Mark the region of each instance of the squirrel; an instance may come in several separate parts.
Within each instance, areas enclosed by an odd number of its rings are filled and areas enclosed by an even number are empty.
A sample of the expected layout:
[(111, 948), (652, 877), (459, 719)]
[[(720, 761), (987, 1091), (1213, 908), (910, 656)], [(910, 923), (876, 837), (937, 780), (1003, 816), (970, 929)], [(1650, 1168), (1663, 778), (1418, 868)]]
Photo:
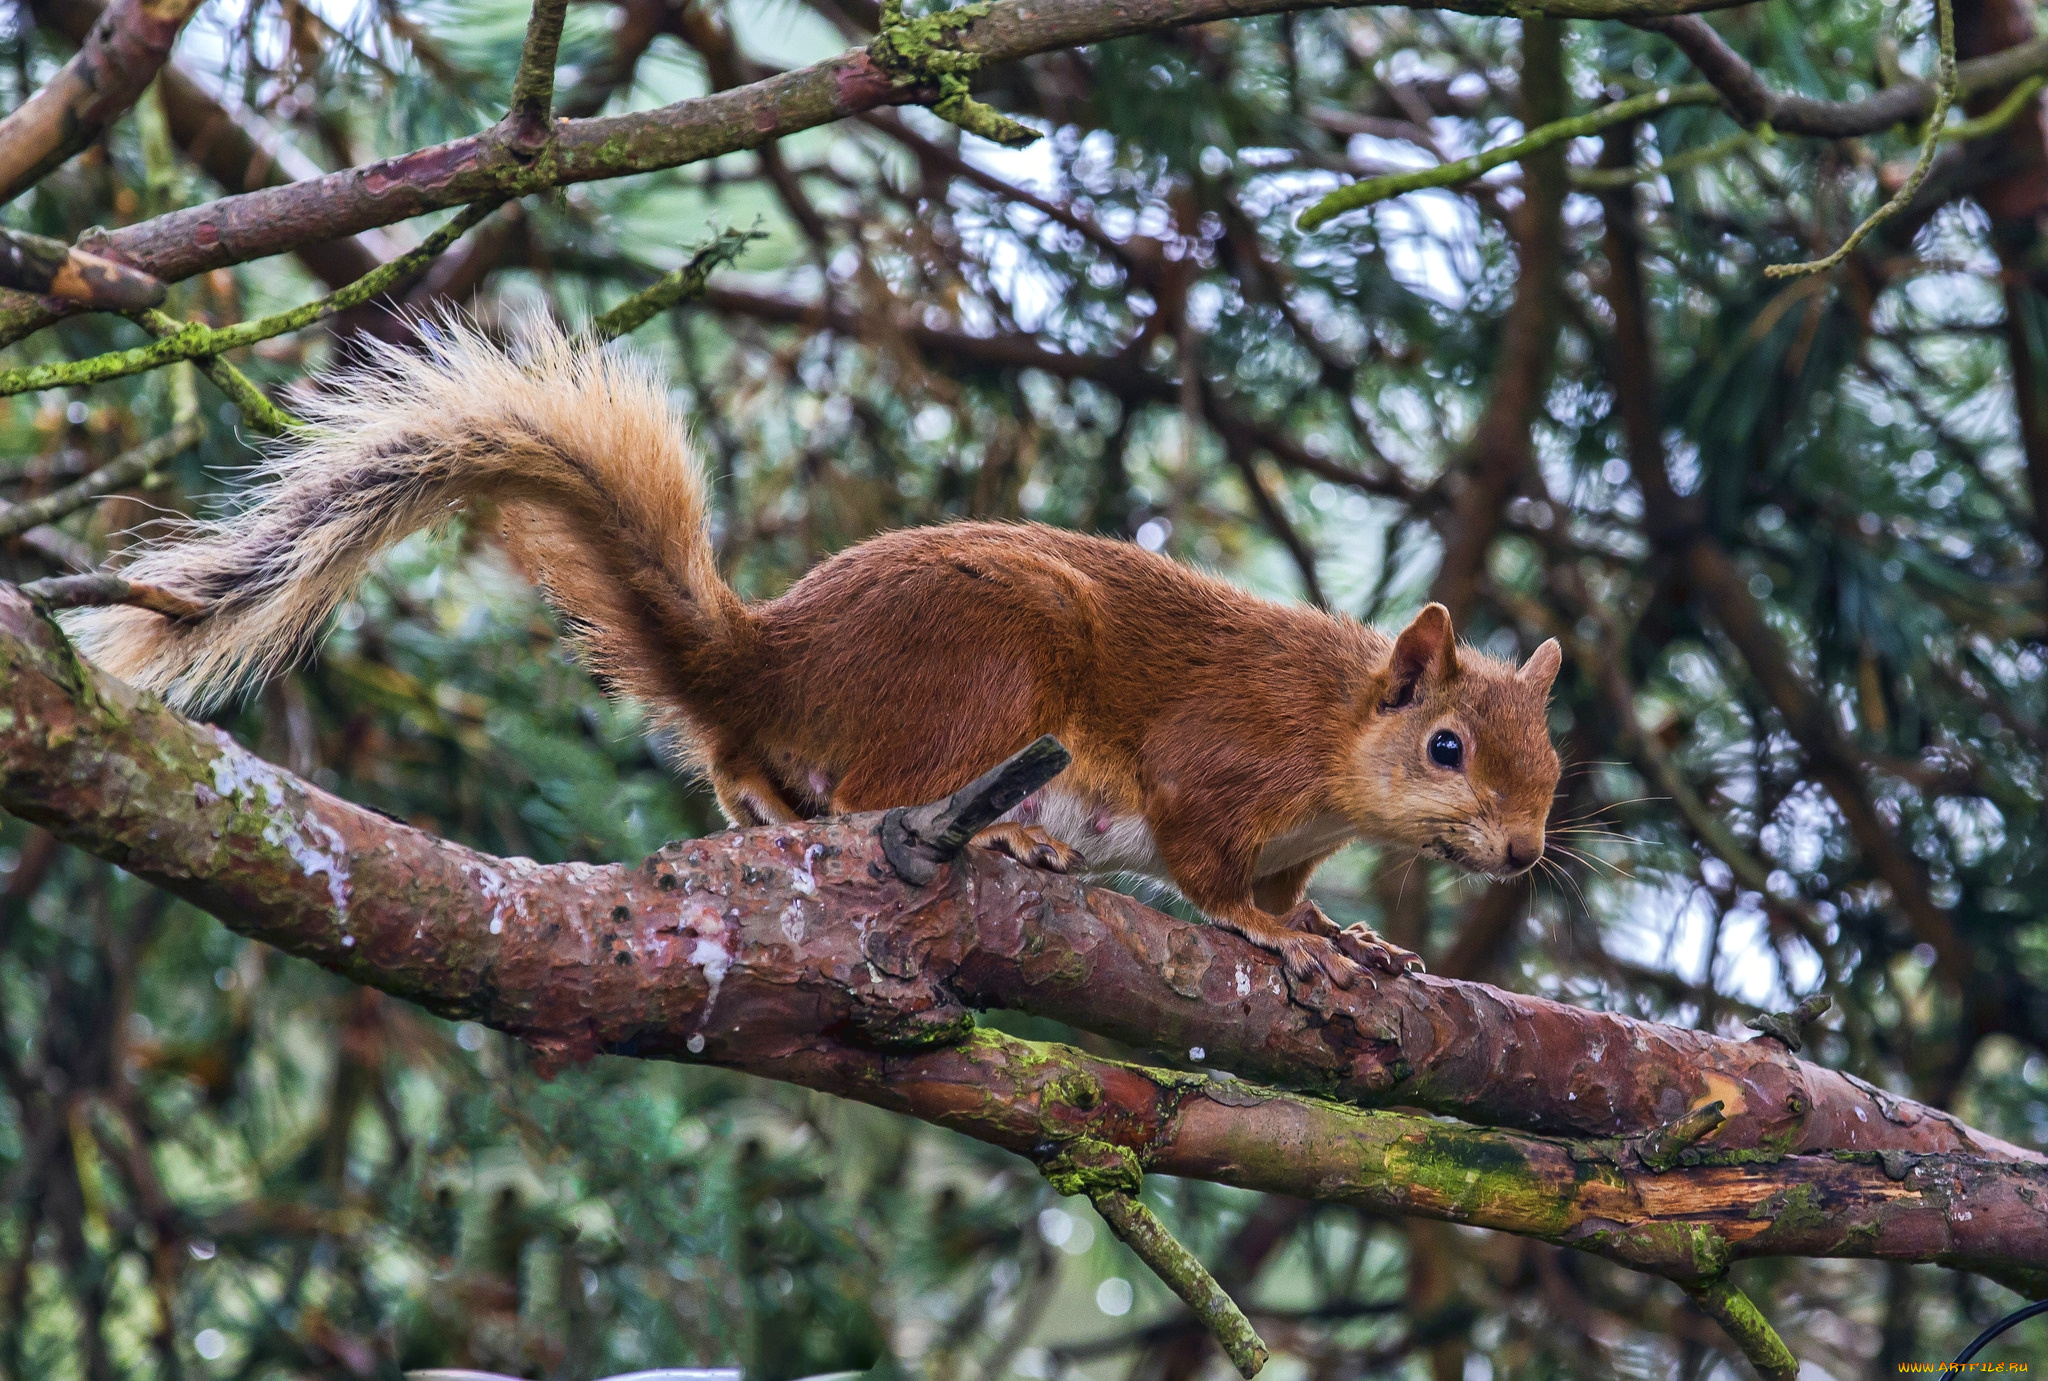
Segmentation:
[(1431, 603), (1395, 636), (1317, 608), (1271, 602), (1134, 544), (1026, 523), (961, 522), (888, 532), (829, 557), (778, 598), (746, 604), (721, 577), (708, 534), (706, 483), (664, 386), (646, 364), (584, 347), (540, 323), (511, 351), (451, 317), (431, 322), (418, 352), (374, 341), (304, 407), (310, 424), (272, 451), (263, 479), (236, 513), (141, 548), (122, 573), (206, 604), (206, 617), (182, 622), (131, 606), (73, 610), (62, 618), (79, 651), (104, 669), (187, 710), (204, 711), (305, 654), (381, 550), (480, 501), (501, 514), (510, 555), (562, 615), (567, 637), (608, 690), (637, 699), (709, 781), (734, 826), (760, 826), (940, 799), (1047, 732), (1070, 749), (1072, 766), (975, 840), (1040, 869), (1138, 873), (1170, 884), (1211, 921), (1278, 955), (1291, 978), (1351, 986), (1367, 966), (1398, 976), (1421, 962), (1363, 925), (1341, 930), (1304, 894), (1316, 866), (1355, 838), (1407, 849), (1495, 878), (1528, 871), (1541, 855), (1559, 768), (1546, 717), (1561, 650), (1548, 640), (1519, 667), (1457, 643), (1447, 610)]

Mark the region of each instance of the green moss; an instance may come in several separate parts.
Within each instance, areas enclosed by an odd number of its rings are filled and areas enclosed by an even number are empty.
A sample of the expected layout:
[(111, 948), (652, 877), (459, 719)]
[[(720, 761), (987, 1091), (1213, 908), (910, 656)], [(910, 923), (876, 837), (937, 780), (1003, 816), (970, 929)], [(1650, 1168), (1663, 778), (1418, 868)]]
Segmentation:
[(1794, 1381), (1800, 1370), (1798, 1361), (1761, 1312), (1747, 1296), (1724, 1278), (1718, 1277), (1685, 1286), (1687, 1292), (1701, 1309), (1721, 1324), (1766, 1381)]
[(1574, 1241), (1572, 1245), (1593, 1250), (1625, 1241), (1631, 1245), (1622, 1255), (1636, 1265), (1646, 1260), (1659, 1262), (1675, 1275), (1707, 1280), (1725, 1273), (1730, 1260), (1730, 1245), (1716, 1230), (1699, 1224), (1676, 1222), (1649, 1222), (1627, 1228), (1598, 1232)]
[(1142, 1183), (1143, 1173), (1135, 1153), (1127, 1147), (1087, 1137), (1077, 1137), (1068, 1142), (1054, 1155), (1040, 1162), (1040, 1170), (1056, 1192), (1066, 1196), (1085, 1195), (1093, 1201), (1112, 1193), (1136, 1195)]
[(1073, 1070), (1059, 1076), (1045, 1091), (1041, 1102), (1050, 1110), (1056, 1107), (1070, 1108), (1085, 1113), (1093, 1110), (1101, 1104), (1103, 1093), (1100, 1083), (1093, 1075), (1081, 1070)]
[(1774, 1193), (1751, 1208), (1748, 1216), (1753, 1219), (1770, 1219), (1772, 1227), (1766, 1231), (1791, 1230), (1795, 1231), (1828, 1223), (1830, 1216), (1819, 1202), (1818, 1195), (1811, 1185), (1799, 1184)]
[(1397, 1139), (1387, 1147), (1383, 1171), (1393, 1182), (1405, 1184), (1467, 1217), (1487, 1212), (1507, 1212), (1530, 1223), (1533, 1231), (1546, 1236), (1559, 1236), (1571, 1226), (1574, 1217), (1570, 1197), (1544, 1182), (1514, 1145), (1462, 1130), (1427, 1130)]
[(911, 19), (904, 18), (901, 0), (883, 0), (881, 30), (868, 50), (870, 58), (889, 75), (897, 87), (932, 86), (940, 93), (930, 107), (935, 114), (976, 135), (1010, 147), (1022, 147), (1037, 140), (1038, 132), (971, 98), (970, 77), (981, 68), (982, 55), (958, 46), (957, 31), (991, 11), (989, 3), (975, 3)]
[(1689, 1149), (1678, 1156), (1676, 1163), (1687, 1166), (1733, 1166), (1778, 1164), (1788, 1156), (1789, 1151), (1767, 1146), (1751, 1148), (1736, 1148), (1707, 1151)]
[(703, 293), (709, 275), (716, 267), (736, 261), (750, 241), (768, 238), (766, 232), (726, 230), (696, 250), (686, 264), (592, 320), (585, 335), (601, 343), (629, 333), (647, 321), (685, 300), (693, 300)]

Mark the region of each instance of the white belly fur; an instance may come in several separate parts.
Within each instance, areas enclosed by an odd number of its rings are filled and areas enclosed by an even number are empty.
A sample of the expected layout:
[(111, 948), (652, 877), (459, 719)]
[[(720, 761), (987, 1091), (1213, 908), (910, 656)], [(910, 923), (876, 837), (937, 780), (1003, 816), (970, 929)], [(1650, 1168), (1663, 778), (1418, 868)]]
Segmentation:
[[(1143, 816), (1112, 814), (1096, 801), (1075, 794), (1046, 790), (1034, 795), (1005, 818), (1039, 825), (1054, 837), (1082, 852), (1090, 872), (1127, 872), (1171, 882)], [(1334, 813), (1315, 818), (1272, 840), (1260, 855), (1255, 876), (1263, 877), (1318, 856), (1355, 839), (1358, 833), (1344, 817)]]
[(1039, 825), (1054, 837), (1082, 852), (1090, 872), (1133, 872), (1164, 881), (1169, 880), (1149, 828), (1142, 816), (1112, 814), (1100, 802), (1069, 793), (1047, 790), (1035, 794), (1005, 818)]

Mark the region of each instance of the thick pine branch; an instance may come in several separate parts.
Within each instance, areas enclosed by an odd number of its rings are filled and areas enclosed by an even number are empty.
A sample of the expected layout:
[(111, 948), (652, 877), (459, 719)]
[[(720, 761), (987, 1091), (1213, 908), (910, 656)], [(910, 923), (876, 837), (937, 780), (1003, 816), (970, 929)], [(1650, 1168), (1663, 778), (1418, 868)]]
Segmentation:
[[(1223, 931), (1176, 921), (1128, 899), (970, 849), (920, 887), (888, 864), (872, 816), (736, 832), (672, 847), (636, 866), (541, 865), (483, 855), (336, 799), (83, 666), (22, 596), (0, 590), (0, 805), (208, 909), (241, 932), (435, 1011), (508, 1030), (557, 1064), (603, 1053), (704, 1061), (843, 1095), (950, 1127), (1039, 1161), (1081, 1141), (1126, 1147), (1142, 1169), (1524, 1233), (1694, 1284), (1719, 1280), (1732, 1262), (1760, 1255), (1836, 1255), (1937, 1262), (1981, 1271), (2033, 1293), (2048, 1292), (2048, 1160), (1793, 1056), (1775, 1039), (1735, 1042), (1462, 983), (1415, 976), (1354, 993), (1290, 987), (1268, 956)], [(1149, 1069), (975, 1029), (971, 1008), (1020, 1008), (1149, 1048), (1187, 1051), (1196, 1073)], [(1415, 1105), (1463, 1115), (1467, 1126), (1352, 1103)], [(1724, 1113), (1709, 1133), (1687, 1112), (1718, 1099)]]

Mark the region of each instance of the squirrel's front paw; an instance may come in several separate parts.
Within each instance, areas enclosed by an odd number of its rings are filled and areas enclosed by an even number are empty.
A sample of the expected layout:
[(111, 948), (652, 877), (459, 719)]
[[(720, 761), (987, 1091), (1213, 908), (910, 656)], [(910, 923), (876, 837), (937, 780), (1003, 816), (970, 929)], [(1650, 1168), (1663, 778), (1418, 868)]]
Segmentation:
[(1420, 956), (1388, 941), (1369, 926), (1359, 922), (1339, 932), (1334, 943), (1353, 958), (1366, 965), (1392, 975), (1425, 971), (1424, 962)]
[(1311, 935), (1333, 939), (1341, 933), (1340, 928), (1321, 909), (1313, 900), (1303, 897), (1293, 908), (1281, 918), (1283, 925), (1289, 929)]
[(1289, 978), (1296, 983), (1306, 983), (1319, 974), (1339, 989), (1349, 989), (1364, 970), (1338, 947), (1332, 939), (1317, 935), (1290, 935), (1279, 940), (1273, 945)]
[(1080, 852), (1051, 835), (1042, 826), (1003, 822), (984, 828), (972, 837), (973, 844), (1000, 852), (1027, 866), (1063, 874), (1077, 871), (1085, 866), (1086, 860)]

